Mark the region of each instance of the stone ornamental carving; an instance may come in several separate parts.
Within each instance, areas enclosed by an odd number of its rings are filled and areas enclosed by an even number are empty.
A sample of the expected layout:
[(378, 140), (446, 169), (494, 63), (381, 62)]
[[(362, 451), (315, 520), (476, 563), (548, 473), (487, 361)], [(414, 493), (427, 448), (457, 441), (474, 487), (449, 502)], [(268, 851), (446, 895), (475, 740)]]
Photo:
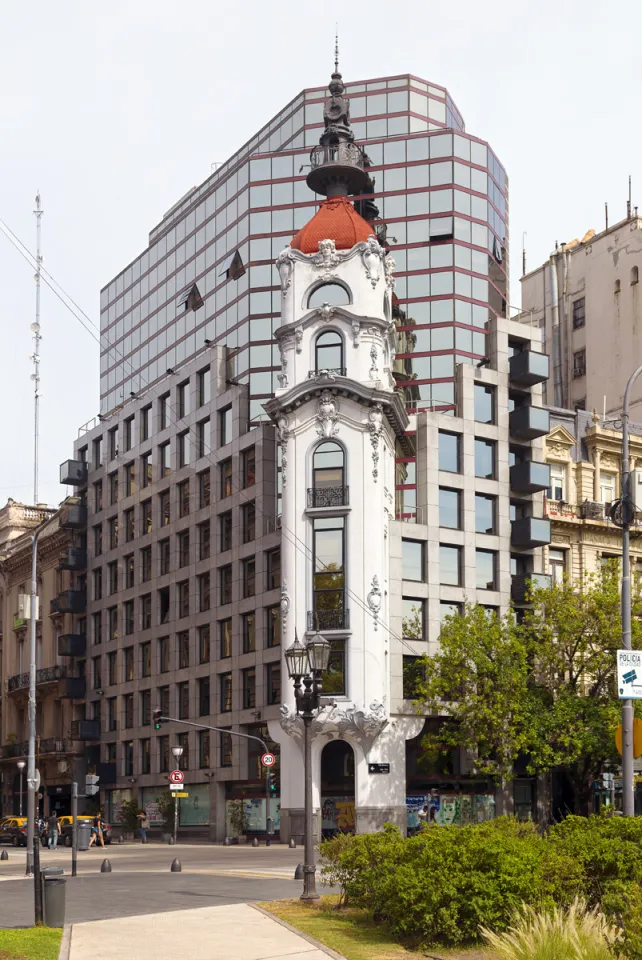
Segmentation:
[(311, 261), (317, 268), (329, 271), (340, 263), (341, 258), (336, 249), (335, 241), (331, 239), (325, 239), (318, 242), (319, 252), (311, 256)]
[(366, 598), (369, 607), (373, 615), (374, 623), (374, 630), (377, 631), (378, 627), (378, 619), (382, 603), (382, 596), (378, 576), (374, 574), (372, 581), (371, 588)]
[(361, 326), (358, 320), (354, 319), (351, 325), (352, 329), (353, 343), (355, 347), (358, 347), (360, 343), (360, 330)]
[(369, 372), (369, 379), (374, 380), (378, 380), (378, 370), (377, 361), (378, 355), (376, 346), (373, 344), (370, 349), (371, 366)]
[(337, 435), (339, 428), (337, 406), (336, 402), (329, 390), (324, 390), (319, 400), (317, 418), (317, 433), (322, 438), (329, 439)]
[(281, 388), (286, 388), (289, 384), (287, 373), (287, 351), (292, 345), (292, 338), (285, 338), (278, 343), (281, 363), (281, 372), (277, 378)]
[(317, 310), (318, 315), (323, 322), (328, 322), (334, 318), (335, 312), (334, 308), (328, 302), (324, 302), (322, 306)]
[(288, 444), (291, 434), (287, 417), (281, 416), (277, 423), (277, 436), (282, 448), (281, 466), (282, 482), (284, 488), (287, 484), (287, 469), (288, 461), (287, 452)]
[(602, 454), (600, 462), (601, 467), (608, 469), (619, 469), (619, 461), (616, 457), (606, 454)]
[(372, 449), (373, 470), (372, 473), (375, 484), (378, 478), (378, 465), (380, 456), (379, 451), (379, 440), (381, 432), (383, 428), (383, 409), (382, 404), (378, 403), (371, 408), (368, 417), (368, 427), (370, 434)]
[(280, 605), (281, 615), (282, 635), (285, 640), (286, 630), (287, 619), (290, 608), (290, 600), (287, 591), (287, 580), (283, 579), (281, 587), (281, 596)]
[(295, 331), (295, 347), (297, 355), (302, 353), (303, 330), (300, 326)]
[(365, 269), (366, 275), (374, 289), (380, 278), (382, 268), (381, 261), (384, 254), (382, 249), (375, 236), (371, 236), (365, 244), (365, 248), (362, 253), (362, 261)]
[(568, 446), (558, 443), (547, 443), (547, 452), (550, 456), (557, 457), (561, 459), (569, 459), (569, 450)]
[(389, 255), (384, 258), (384, 267), (386, 284), (389, 289), (394, 289), (395, 283), (394, 273), (396, 266), (395, 259)]
[[(379, 735), (389, 722), (384, 704), (378, 701), (373, 701), (368, 708), (357, 708), (356, 706), (340, 707), (336, 704), (323, 709), (311, 725), (311, 736), (323, 735), (329, 740), (336, 738), (342, 739), (346, 738), (357, 743), (367, 755)], [(280, 709), (281, 718), (280, 723), (283, 730), (301, 745), (303, 740), (303, 721), (290, 706), (282, 705)]]
[(279, 254), (276, 264), (280, 276), (282, 296), (285, 298), (292, 283), (293, 265), (293, 261), (290, 255), (292, 251), (288, 247)]

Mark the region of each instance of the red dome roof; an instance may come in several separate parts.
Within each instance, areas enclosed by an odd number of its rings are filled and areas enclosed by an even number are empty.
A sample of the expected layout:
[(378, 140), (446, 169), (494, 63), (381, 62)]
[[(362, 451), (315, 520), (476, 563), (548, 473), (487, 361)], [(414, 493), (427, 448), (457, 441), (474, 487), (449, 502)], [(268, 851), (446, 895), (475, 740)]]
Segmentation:
[(317, 253), (319, 241), (329, 239), (334, 240), (336, 249), (351, 249), (356, 243), (366, 241), (374, 232), (373, 227), (359, 215), (346, 196), (337, 196), (324, 200), (314, 217), (298, 231), (292, 240), (290, 246), (307, 254)]

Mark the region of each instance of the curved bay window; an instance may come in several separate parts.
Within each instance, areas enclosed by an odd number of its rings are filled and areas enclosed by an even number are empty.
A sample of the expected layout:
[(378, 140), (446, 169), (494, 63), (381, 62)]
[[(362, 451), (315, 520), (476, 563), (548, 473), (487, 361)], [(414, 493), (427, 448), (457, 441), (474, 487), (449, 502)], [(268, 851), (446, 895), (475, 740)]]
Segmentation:
[(335, 441), (326, 441), (317, 446), (313, 455), (313, 486), (308, 491), (308, 507), (319, 507), (342, 506), (348, 504), (348, 488), (345, 484), (345, 457), (343, 448)]
[(345, 517), (324, 517), (313, 520), (314, 579), (313, 586), (313, 609), (309, 614), (308, 629), (321, 631), (346, 628), (348, 626), (345, 605)]
[(313, 309), (321, 307), (325, 304), (336, 306), (346, 305), (350, 304), (350, 292), (346, 287), (339, 283), (324, 283), (316, 287), (310, 294), (308, 298), (308, 309)]
[(315, 342), (315, 373), (325, 371), (340, 375), (345, 375), (343, 343), (343, 339), (339, 333), (335, 331), (329, 330), (318, 335)]

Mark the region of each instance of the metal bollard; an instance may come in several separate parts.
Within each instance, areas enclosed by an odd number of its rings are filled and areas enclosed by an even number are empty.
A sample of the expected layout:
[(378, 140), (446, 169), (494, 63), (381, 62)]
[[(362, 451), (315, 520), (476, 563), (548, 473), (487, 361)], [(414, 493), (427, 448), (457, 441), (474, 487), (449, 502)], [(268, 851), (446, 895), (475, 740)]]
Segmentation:
[(229, 837), (226, 836), (224, 839), (223, 844), (225, 846), (229, 846), (231, 845), (231, 841)]
[(295, 849), (296, 847), (296, 841), (291, 837), (289, 841), (289, 848), (291, 849)]
[(100, 873), (112, 873), (112, 868), (111, 864), (109, 860), (105, 858), (101, 864)]
[(174, 845), (175, 841), (174, 842), (174, 838), (171, 834), (168, 839), (168, 844), (170, 845)]
[(304, 875), (303, 864), (298, 864), (295, 871), (294, 878), (296, 880), (304, 880)]
[(259, 841), (257, 837), (254, 837), (252, 840), (252, 847), (259, 847)]
[(124, 838), (125, 837), (121, 834), (118, 839), (118, 843), (121, 844), (125, 842)]
[(170, 872), (182, 872), (182, 866), (180, 860), (176, 857), (171, 864)]
[(8, 854), (6, 850), (2, 850), (2, 852), (0, 855), (0, 860), (7, 861), (9, 858)]

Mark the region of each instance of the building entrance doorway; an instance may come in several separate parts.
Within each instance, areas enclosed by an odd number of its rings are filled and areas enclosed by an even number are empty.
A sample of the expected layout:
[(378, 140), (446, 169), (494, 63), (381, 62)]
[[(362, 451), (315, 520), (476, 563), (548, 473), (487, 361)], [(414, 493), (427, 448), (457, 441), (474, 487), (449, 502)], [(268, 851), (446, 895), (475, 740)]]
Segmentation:
[(321, 757), (321, 793), (322, 833), (324, 838), (329, 838), (339, 833), (355, 833), (355, 765), (353, 748), (344, 740), (333, 740), (324, 746)]

